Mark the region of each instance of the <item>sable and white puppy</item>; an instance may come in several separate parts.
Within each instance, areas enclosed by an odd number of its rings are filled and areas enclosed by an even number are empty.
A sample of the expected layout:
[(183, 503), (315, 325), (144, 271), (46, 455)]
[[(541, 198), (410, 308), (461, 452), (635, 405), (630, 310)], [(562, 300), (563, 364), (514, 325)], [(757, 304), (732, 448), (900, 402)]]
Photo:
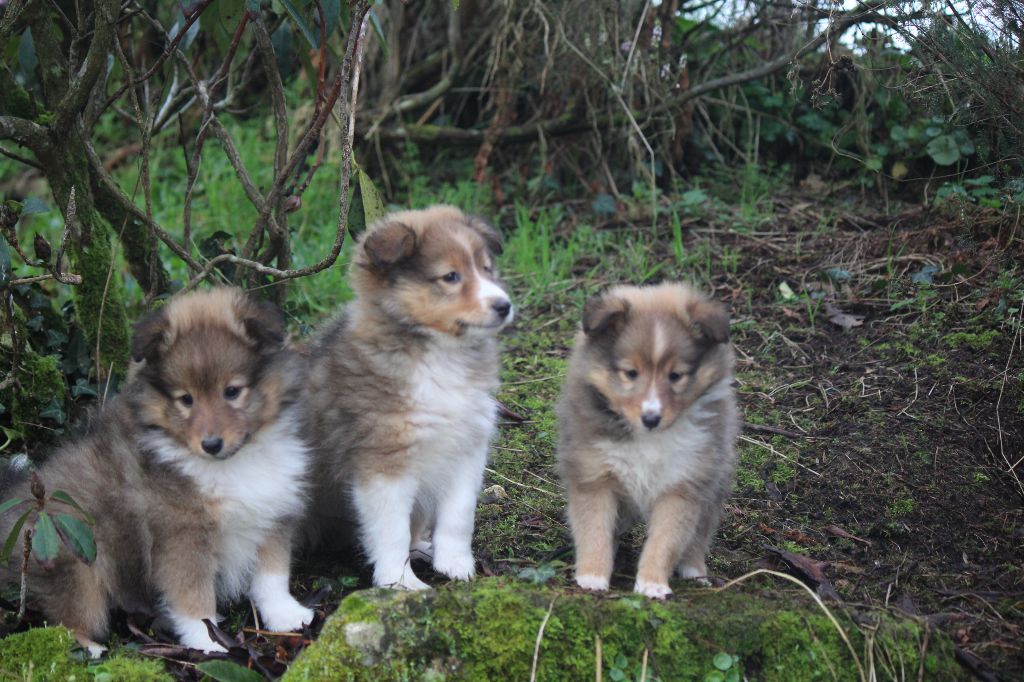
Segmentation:
[(615, 288), (587, 302), (557, 412), (560, 424), (559, 463), (568, 494), (568, 513), (576, 549), (576, 581), (587, 590), (608, 589), (619, 531), (636, 518), (646, 521), (648, 533), (639, 561), (634, 591), (659, 599), (671, 593), (668, 581), (673, 569), (690, 578), (706, 576), (705, 556), (733, 480), (738, 419), (732, 382), (734, 354), (728, 339), (728, 317), (725, 309), (683, 284), (667, 283), (656, 286)]
[[(209, 651), (225, 650), (211, 639), (202, 619), (216, 620), (216, 602), (251, 595), (261, 613), (263, 626), (273, 630), (295, 630), (310, 622), (314, 614), (291, 597), (288, 588), (292, 534), (305, 510), (309, 453), (299, 435), (298, 413), (303, 360), (287, 347), (283, 315), (273, 304), (260, 302), (235, 289), (221, 288), (175, 298), (136, 326), (132, 351), (136, 366), (124, 392), (99, 412), (84, 434), (56, 449), (37, 471), (47, 491), (64, 490), (95, 519), (96, 561), (88, 566), (62, 548), (54, 567), (31, 566), (27, 583), (33, 598), (46, 616), (69, 627), (95, 655), (103, 649), (95, 641), (105, 638), (111, 606), (131, 611), (161, 611), (170, 619), (183, 645)], [(30, 498), (25, 472), (9, 471), (0, 476), (0, 499)], [(16, 508), (0, 518), (0, 533), (6, 534), (22, 510)], [(5, 569), (6, 577), (17, 577), (15, 562)]]
[(471, 546), (476, 502), (495, 424), (499, 365), (497, 332), (512, 319), (512, 304), (497, 279), (493, 258), (501, 251), (500, 235), (490, 225), (451, 206), (435, 206), (430, 209), (392, 213), (367, 229), (357, 244), (349, 277), (356, 297), (341, 314), (323, 328), (312, 342), (307, 409), (308, 429), (315, 458), (314, 522), (324, 543), (337, 545), (344, 542), (344, 529), (356, 520), (361, 544), (373, 566), (373, 584), (413, 589), (428, 587), (410, 570), (410, 551), (415, 548), (432, 557), (433, 569), (453, 579), (469, 579), (475, 572)]

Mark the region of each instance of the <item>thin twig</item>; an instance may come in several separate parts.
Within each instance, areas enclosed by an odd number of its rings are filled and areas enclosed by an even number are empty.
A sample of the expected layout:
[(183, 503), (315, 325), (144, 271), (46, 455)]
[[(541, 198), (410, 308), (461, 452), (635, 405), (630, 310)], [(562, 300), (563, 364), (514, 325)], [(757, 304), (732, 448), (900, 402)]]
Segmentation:
[(552, 613), (553, 607), (557, 598), (557, 594), (551, 601), (537, 633), (531, 669), (530, 682), (536, 682), (536, 676), (539, 658), (540, 647), (542, 640), (544, 631)]

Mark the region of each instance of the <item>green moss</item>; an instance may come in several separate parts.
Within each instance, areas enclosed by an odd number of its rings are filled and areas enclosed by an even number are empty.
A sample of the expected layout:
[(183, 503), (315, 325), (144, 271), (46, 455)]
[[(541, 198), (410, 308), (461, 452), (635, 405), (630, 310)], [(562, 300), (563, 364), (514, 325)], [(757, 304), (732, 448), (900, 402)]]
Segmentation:
[(112, 363), (114, 372), (123, 372), (127, 366), (130, 350), (130, 328), (124, 304), (124, 296), (121, 277), (115, 264), (112, 275), (110, 270), (114, 257), (114, 251), (108, 226), (93, 212), (91, 235), (87, 247), (72, 249), (72, 264), (74, 271), (82, 276), (82, 284), (72, 288), (78, 322), (87, 336), (91, 353), (95, 354), (99, 339), (100, 358), (93, 357), (94, 362), (99, 362), (98, 371), (104, 376)]
[(943, 337), (943, 344), (954, 348), (962, 346), (967, 346), (973, 350), (980, 351), (989, 347), (1002, 338), (1000, 331), (995, 329), (989, 329), (979, 333), (969, 332), (957, 332), (948, 334)]
[(163, 664), (157, 660), (134, 658), (122, 655), (116, 655), (108, 659), (90, 666), (88, 671), (95, 682), (173, 682), (174, 678), (165, 669)]
[(36, 628), (0, 639), (0, 680), (23, 680), (35, 682), (78, 680), (93, 680), (100, 682), (173, 682), (173, 678), (159, 661), (138, 658), (119, 653), (100, 661), (85, 663), (83, 658), (74, 652), (76, 644), (73, 634), (64, 627)]
[(33, 680), (37, 681), (70, 679), (77, 675), (85, 678), (85, 666), (71, 657), (71, 650), (75, 642), (72, 632), (62, 627), (47, 627), (34, 629), (8, 636), (0, 641), (0, 679)]
[(50, 430), (38, 425), (45, 421), (41, 414), (55, 405), (62, 411), (66, 392), (66, 384), (59, 366), (59, 358), (55, 356), (42, 356), (26, 349), (18, 358), (16, 374), (18, 380), (0, 393), (0, 401), (11, 414), (13, 423), (21, 428), (26, 439), (40, 439), (53, 434)]
[[(537, 680), (594, 679), (600, 640), (600, 663), (606, 676), (614, 669), (633, 672), (647, 654), (650, 674), (663, 679), (701, 679), (714, 668), (715, 655), (725, 652), (737, 658), (735, 666), (750, 679), (777, 680), (858, 679), (857, 667), (836, 628), (823, 612), (801, 595), (695, 589), (682, 591), (667, 603), (652, 602), (632, 594), (597, 596), (486, 578), (471, 584), (452, 584), (429, 592), (409, 593), (373, 590), (351, 594), (327, 623), (319, 638), (294, 664), (284, 679), (393, 680), (417, 679), (484, 680), (530, 678), (538, 632), (547, 617), (537, 659)], [(895, 670), (924, 668), (930, 680), (959, 679), (950, 641), (938, 633), (929, 633), (925, 661), (920, 660), (925, 625), (884, 613), (868, 613), (874, 624), (863, 632), (843, 613), (836, 613), (860, 658), (885, 664), (898, 660)]]

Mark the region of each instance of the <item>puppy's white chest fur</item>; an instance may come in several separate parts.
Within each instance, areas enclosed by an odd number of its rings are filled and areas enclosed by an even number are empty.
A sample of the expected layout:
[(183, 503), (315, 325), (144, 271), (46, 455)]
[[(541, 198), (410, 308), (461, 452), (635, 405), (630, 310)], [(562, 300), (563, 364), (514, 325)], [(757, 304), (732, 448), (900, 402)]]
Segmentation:
[(667, 429), (634, 434), (632, 438), (622, 441), (598, 440), (594, 445), (604, 458), (606, 463), (625, 489), (631, 501), (643, 515), (647, 515), (656, 499), (666, 491), (682, 483), (699, 480), (708, 470), (707, 458), (715, 456), (711, 450), (716, 436), (707, 420), (712, 416), (708, 404), (721, 399), (730, 391), (731, 382), (727, 379), (712, 387)]
[(433, 346), (417, 363), (411, 374), (409, 386), (410, 413), (409, 420), (415, 431), (415, 458), (428, 468), (448, 460), (462, 459), (471, 454), (477, 455), (490, 438), (494, 427), (496, 404), (491, 394), (490, 382), (466, 362), (465, 353), (454, 342), (448, 341)]
[(276, 524), (286, 518), (300, 515), (304, 509), (306, 490), (306, 474), (309, 458), (306, 446), (297, 434), (297, 420), (294, 415), (284, 414), (231, 457), (225, 460), (214, 460), (190, 454), (164, 437), (158, 437), (153, 443), (158, 458), (173, 465), (195, 482), (210, 508), (214, 510), (219, 522), (220, 540), (218, 555), (218, 598), (237, 599), (248, 587), (256, 564), (258, 550)]

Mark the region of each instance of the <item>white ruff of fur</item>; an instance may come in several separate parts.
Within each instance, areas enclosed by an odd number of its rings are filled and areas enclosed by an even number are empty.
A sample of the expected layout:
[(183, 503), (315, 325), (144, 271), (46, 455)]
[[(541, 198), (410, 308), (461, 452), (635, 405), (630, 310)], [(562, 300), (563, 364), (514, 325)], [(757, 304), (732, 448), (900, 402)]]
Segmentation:
[(192, 479), (208, 500), (218, 503), (221, 542), (216, 560), (218, 565), (217, 590), (218, 599), (231, 600), (238, 598), (249, 589), (256, 564), (257, 552), (276, 523), (288, 517), (301, 515), (305, 506), (306, 486), (305, 476), (309, 460), (307, 448), (298, 435), (298, 419), (294, 413), (283, 413), (275, 422), (264, 428), (248, 443), (228, 459), (219, 460), (191, 453), (163, 435), (146, 436), (144, 443), (151, 447), (159, 460), (174, 466), (182, 473)]
[(631, 439), (623, 441), (602, 440), (595, 443), (595, 447), (600, 451), (628, 493), (632, 503), (644, 516), (648, 516), (654, 502), (666, 491), (682, 483), (692, 480), (707, 466), (688, 454), (706, 450), (713, 436), (700, 422), (712, 415), (705, 409), (708, 404), (726, 397), (731, 389), (731, 378), (725, 378), (716, 383), (666, 429), (647, 432), (636, 431)]

